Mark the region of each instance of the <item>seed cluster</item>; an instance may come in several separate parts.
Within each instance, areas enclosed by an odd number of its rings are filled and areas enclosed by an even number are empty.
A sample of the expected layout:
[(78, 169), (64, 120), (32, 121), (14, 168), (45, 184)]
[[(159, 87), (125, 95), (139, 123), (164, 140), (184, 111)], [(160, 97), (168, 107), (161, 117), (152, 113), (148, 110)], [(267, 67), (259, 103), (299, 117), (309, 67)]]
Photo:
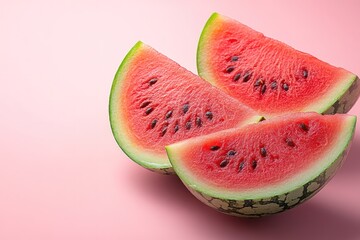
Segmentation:
[[(273, 157), (277, 155), (270, 155), (267, 148), (265, 145), (261, 144), (259, 148), (259, 157), (253, 156), (248, 157), (239, 155), (237, 151), (233, 149), (227, 149), (221, 150), (222, 146), (218, 145), (213, 145), (209, 147), (209, 150), (220, 155), (219, 167), (223, 169), (227, 166), (232, 162), (234, 164), (238, 164), (237, 171), (242, 172), (247, 166), (253, 171), (257, 169), (259, 165), (260, 161), (266, 160), (269, 157)], [(291, 137), (284, 138), (284, 142), (287, 146), (291, 148), (295, 148), (296, 146), (295, 142), (293, 141)], [(299, 128), (306, 133), (308, 132), (310, 128), (307, 124), (303, 123), (299, 123)], [(225, 156), (222, 154), (226, 152)]]
[[(222, 158), (219, 164), (220, 169), (221, 168), (224, 168), (229, 165), (230, 162), (232, 161), (236, 161), (236, 159), (234, 157), (238, 154), (236, 150), (232, 149), (226, 151), (226, 156)], [(239, 172), (243, 170), (246, 166), (247, 165), (245, 160), (243, 156), (242, 158), (240, 158), (238, 169)], [(255, 170), (256, 169), (258, 164), (258, 160), (257, 159), (253, 157), (250, 162), (249, 166), (250, 166), (252, 170)], [(218, 145), (214, 145), (209, 147), (210, 151), (217, 151), (221, 149), (222, 148)], [(260, 150), (261, 156), (264, 157), (267, 155), (265, 147), (262, 147)]]
[[(262, 77), (261, 76), (255, 79), (254, 80), (253, 77), (254, 73), (250, 70), (240, 70), (235, 73), (236, 74), (231, 74), (233, 83), (234, 82), (241, 82), (245, 83), (250, 81), (252, 78), (253, 80), (253, 86), (254, 90), (259, 90), (260, 94), (264, 95), (268, 89), (274, 91), (278, 89), (278, 85), (280, 85), (281, 89), (282, 90), (286, 92), (290, 90), (290, 86), (289, 82), (283, 80), (279, 81), (274, 79), (267, 80)], [(230, 63), (231, 64), (227, 66), (224, 71), (227, 75), (235, 71), (236, 67), (234, 63), (238, 62), (241, 58), (237, 55), (234, 55), (228, 59)], [(302, 68), (299, 75), (304, 79), (308, 78), (309, 74), (308, 70), (306, 68)]]
[[(163, 119), (160, 119), (157, 117), (150, 120), (147, 130), (159, 128), (159, 136), (162, 137), (170, 131), (173, 135), (177, 132), (182, 128), (185, 130), (189, 130), (194, 127), (200, 128), (204, 125), (204, 121), (212, 121), (214, 116), (212, 110), (206, 110), (203, 114), (199, 114), (192, 116), (186, 116), (190, 108), (190, 103), (186, 102), (181, 106), (179, 110), (175, 109), (168, 109), (165, 111)], [(156, 107), (150, 100), (146, 100), (140, 103), (139, 107), (143, 112), (145, 116), (150, 116), (153, 111), (154, 111)], [(147, 83), (151, 86), (158, 82), (158, 78), (153, 78)], [(181, 115), (176, 117), (173, 121), (173, 127), (170, 127), (170, 124), (175, 115), (173, 114), (178, 111)], [(185, 121), (180, 121), (180, 119), (186, 117), (187, 117)], [(183, 122), (183, 126), (181, 126), (180, 122)]]

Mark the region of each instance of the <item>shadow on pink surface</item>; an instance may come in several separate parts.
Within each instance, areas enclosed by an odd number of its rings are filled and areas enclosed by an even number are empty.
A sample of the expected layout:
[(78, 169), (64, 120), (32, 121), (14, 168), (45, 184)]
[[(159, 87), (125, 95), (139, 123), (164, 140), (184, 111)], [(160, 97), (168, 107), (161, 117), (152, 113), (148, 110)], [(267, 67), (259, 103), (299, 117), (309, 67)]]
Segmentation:
[[(359, 219), (355, 216), (344, 213), (325, 204), (322, 204), (321, 200), (313, 199), (295, 208), (280, 214), (256, 219), (237, 218), (220, 213), (206, 206), (191, 195), (176, 176), (165, 176), (148, 172), (140, 174), (129, 174), (133, 187), (138, 188), (146, 198), (161, 205), (164, 210), (172, 209), (176, 209), (176, 213), (181, 212), (183, 216), (178, 216), (182, 222), (185, 221), (189, 224), (193, 224), (190, 228), (197, 228), (197, 232), (207, 232), (206, 236), (212, 236), (212, 239), (232, 239), (240, 237), (255, 239), (264, 239), (270, 237), (273, 239), (290, 239), (294, 240), (307, 239), (358, 239), (360, 236)], [(357, 174), (360, 167), (360, 162), (358, 160), (360, 153), (360, 138), (354, 140), (354, 141), (346, 163), (341, 171), (343, 175), (347, 175)]]
[(348, 154), (348, 156), (342, 167), (342, 168), (339, 173), (339, 177), (340, 176), (346, 175), (346, 177), (351, 177), (349, 176), (353, 175), (357, 177), (359, 176), (360, 162), (360, 136), (357, 137), (355, 136), (350, 150)]

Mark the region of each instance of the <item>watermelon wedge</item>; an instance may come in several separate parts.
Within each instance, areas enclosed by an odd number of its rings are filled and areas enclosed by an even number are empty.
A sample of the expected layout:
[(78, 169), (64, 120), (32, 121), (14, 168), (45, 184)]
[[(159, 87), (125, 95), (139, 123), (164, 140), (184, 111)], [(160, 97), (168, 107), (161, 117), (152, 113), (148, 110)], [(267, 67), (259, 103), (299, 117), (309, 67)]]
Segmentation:
[(239, 216), (254, 217), (277, 213), (294, 207), (308, 199), (321, 189), (335, 173), (345, 158), (352, 140), (356, 123), (356, 117), (344, 114), (328, 115), (321, 115), (317, 113), (298, 113), (290, 115), (284, 115), (236, 129), (230, 129), (190, 139), (166, 146), (167, 153), (175, 171), (190, 191), (199, 199), (206, 204), (224, 213)]
[(246, 105), (251, 107), (267, 118), (278, 115), (294, 112), (315, 112), (328, 114), (348, 112), (355, 103), (360, 94), (359, 80), (356, 75), (342, 68), (335, 67), (308, 54), (297, 50), (279, 41), (270, 38), (230, 18), (214, 13), (207, 22), (203, 30), (198, 44), (197, 59), (198, 72), (200, 76)]
[(257, 113), (221, 91), (199, 77), (186, 70), (176, 63), (142, 42), (138, 42), (128, 53), (121, 64), (114, 79), (109, 100), (109, 112), (111, 127), (117, 143), (132, 160), (144, 167), (157, 172), (170, 173), (172, 169), (165, 150), (164, 146), (184, 139), (254, 122), (260, 121), (260, 117)]

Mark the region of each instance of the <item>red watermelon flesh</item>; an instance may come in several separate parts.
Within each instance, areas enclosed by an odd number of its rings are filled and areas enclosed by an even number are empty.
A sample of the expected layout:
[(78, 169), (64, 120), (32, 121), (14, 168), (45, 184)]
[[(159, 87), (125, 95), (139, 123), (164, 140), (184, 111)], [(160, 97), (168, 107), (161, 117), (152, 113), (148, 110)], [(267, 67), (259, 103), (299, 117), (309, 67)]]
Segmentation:
[(166, 154), (164, 146), (181, 140), (245, 124), (245, 123), (258, 121), (260, 117), (257, 113), (221, 91), (199, 77), (186, 70), (176, 63), (140, 41), (133, 48), (124, 59), (114, 80), (110, 100), (110, 119), (114, 135), (120, 146), (132, 159), (143, 166), (155, 170), (167, 169), (171, 167)]
[(290, 115), (285, 115), (235, 129), (230, 129), (190, 139), (173, 144), (166, 147), (168, 155), (176, 173), (192, 193), (206, 204), (222, 212), (238, 216), (260, 216), (280, 212), (293, 207), (311, 197), (317, 192), (333, 177), (347, 155), (355, 131), (356, 117), (344, 114), (328, 115), (321, 115), (317, 113), (298, 113)]
[(297, 50), (281, 42), (266, 36), (230, 18), (215, 13), (209, 18), (200, 38), (197, 58), (199, 75), (235, 98), (266, 116), (272, 116), (292, 112), (298, 112), (315, 111), (321, 113), (328, 111), (346, 113), (356, 101), (360, 93), (357, 76), (342, 68), (335, 67), (308, 54)]
[(238, 129), (232, 129), (178, 143), (167, 147), (172, 162), (181, 169), (190, 172), (193, 177), (214, 187), (221, 188), (231, 191), (238, 191), (263, 188), (285, 182), (297, 175), (315, 168), (319, 162), (335, 158), (330, 153), (340, 145), (345, 148), (354, 129), (355, 117), (347, 115), (322, 116), (316, 113), (300, 113), (272, 119)]
[(321, 115), (317, 113), (293, 113), (295, 114), (277, 117), (255, 124), (251, 124), (241, 128), (230, 129), (186, 140), (167, 146), (166, 149), (174, 170), (192, 194), (207, 205), (224, 213), (237, 216), (256, 217), (277, 213), (294, 207), (311, 198), (334, 176), (345, 159), (355, 132), (356, 117), (344, 114), (326, 115)]

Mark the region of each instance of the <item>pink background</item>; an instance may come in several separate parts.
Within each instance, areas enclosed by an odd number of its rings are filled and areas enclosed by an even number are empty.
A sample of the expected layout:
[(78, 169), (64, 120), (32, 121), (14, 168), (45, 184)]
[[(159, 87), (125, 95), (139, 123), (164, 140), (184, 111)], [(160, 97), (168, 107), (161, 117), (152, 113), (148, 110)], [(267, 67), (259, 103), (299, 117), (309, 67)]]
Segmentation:
[[(147, 171), (130, 161), (118, 147), (112, 135), (108, 119), (108, 98), (113, 77), (122, 59), (136, 41), (141, 40), (157, 49), (190, 70), (196, 72), (195, 56), (198, 38), (203, 26), (212, 12), (216, 11), (237, 19), (254, 28), (333, 64), (360, 74), (359, 56), (360, 52), (360, 3), (356, 1), (241, 1), (237, 0), (207, 1), (125, 1), (119, 0), (115, 1), (15, 1), (0, 1), (0, 239), (48, 239), (260, 239), (360, 239), (360, 126), (357, 127), (355, 139), (347, 161), (336, 177), (312, 200), (293, 210), (271, 217), (254, 220), (235, 218), (218, 213), (199, 202), (186, 190), (175, 176), (162, 176)], [(360, 115), (359, 101), (350, 113)]]

